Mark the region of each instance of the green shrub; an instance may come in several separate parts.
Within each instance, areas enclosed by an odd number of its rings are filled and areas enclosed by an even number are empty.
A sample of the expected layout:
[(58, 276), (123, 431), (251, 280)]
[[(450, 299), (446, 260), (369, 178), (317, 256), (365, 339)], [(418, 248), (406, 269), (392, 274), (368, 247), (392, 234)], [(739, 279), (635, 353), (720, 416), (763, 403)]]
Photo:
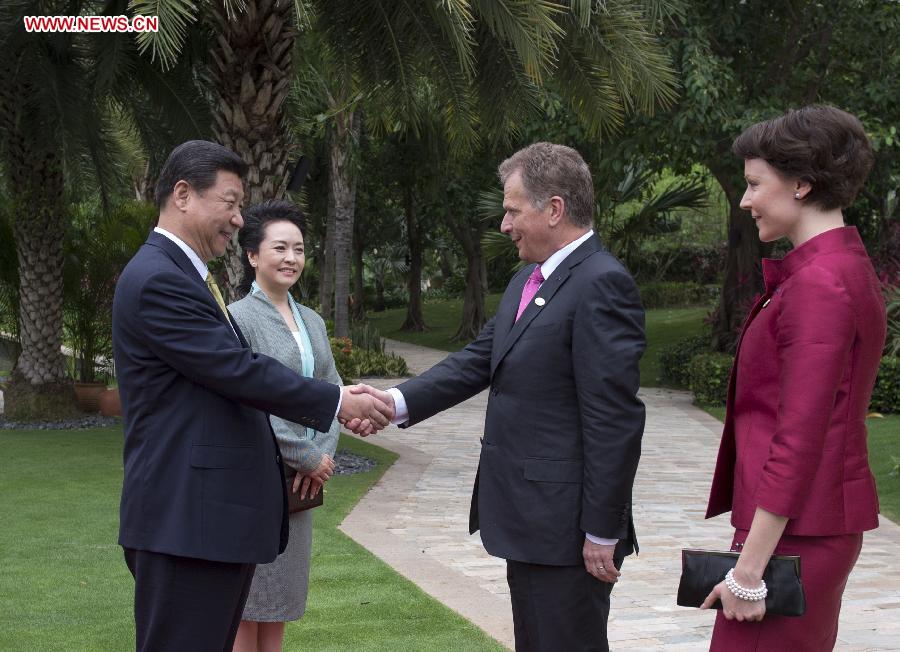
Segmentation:
[(718, 295), (720, 287), (712, 285), (703, 285), (693, 282), (671, 281), (655, 281), (639, 284), (639, 291), (644, 309), (650, 309), (693, 306), (700, 305), (709, 305), (713, 303)]
[(400, 377), (409, 375), (407, 364), (403, 358), (399, 356), (378, 351), (368, 350), (355, 346), (350, 338), (330, 338), (332, 350), (338, 372), (345, 384), (351, 384), (361, 377)]
[(384, 353), (384, 343), (379, 331), (371, 322), (351, 322), (349, 329), (349, 338), (355, 347), (368, 351)]
[[(702, 353), (693, 357), (689, 365), (690, 387), (696, 403), (704, 405), (724, 405), (727, 395), (728, 381), (734, 356), (716, 353)], [(900, 357), (886, 356), (881, 361), (878, 374), (871, 401), (871, 410), (884, 413), (900, 413)]]
[[(112, 305), (117, 279), (127, 263), (142, 245), (157, 215), (157, 209), (150, 203), (126, 201), (105, 212), (99, 205), (80, 204), (75, 207), (64, 243), (63, 284), (63, 326), (66, 343), (73, 349), (72, 373), (75, 381), (86, 382), (108, 380), (112, 373)], [(107, 360), (106, 365), (98, 366), (98, 358)]]
[(702, 405), (720, 406), (725, 404), (727, 395), (729, 376), (734, 359), (731, 355), (719, 353), (702, 353), (693, 357), (689, 366), (690, 382), (690, 388), (694, 395), (695, 402)]
[(871, 410), (886, 413), (900, 413), (900, 357), (894, 356), (884, 356), (881, 360), (878, 374), (871, 401)]
[(660, 368), (660, 381), (669, 386), (688, 388), (690, 384), (690, 364), (693, 358), (698, 354), (710, 351), (710, 335), (702, 334), (688, 337), (662, 349), (659, 354)]
[(725, 243), (710, 245), (686, 245), (682, 243), (671, 243), (666, 245), (654, 247), (650, 255), (646, 256), (632, 272), (647, 278), (665, 278), (672, 281), (689, 281), (700, 284), (717, 284), (725, 266), (727, 250)]

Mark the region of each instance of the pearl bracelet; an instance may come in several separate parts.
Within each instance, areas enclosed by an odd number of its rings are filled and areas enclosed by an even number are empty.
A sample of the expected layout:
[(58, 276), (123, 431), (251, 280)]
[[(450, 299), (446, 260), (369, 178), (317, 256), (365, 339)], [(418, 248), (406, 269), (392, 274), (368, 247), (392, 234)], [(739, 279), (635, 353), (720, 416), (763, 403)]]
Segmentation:
[(733, 595), (738, 598), (746, 601), (757, 602), (765, 599), (768, 593), (765, 581), (761, 579), (761, 584), (758, 588), (752, 589), (748, 589), (738, 584), (734, 577), (734, 569), (729, 569), (725, 577), (725, 582), (726, 586)]

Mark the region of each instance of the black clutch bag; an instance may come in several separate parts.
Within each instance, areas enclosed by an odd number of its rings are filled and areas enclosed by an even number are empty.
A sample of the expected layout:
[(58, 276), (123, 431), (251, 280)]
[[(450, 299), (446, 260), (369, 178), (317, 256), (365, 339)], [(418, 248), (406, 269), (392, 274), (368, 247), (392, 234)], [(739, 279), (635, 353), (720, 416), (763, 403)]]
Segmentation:
[[(699, 607), (717, 584), (723, 581), (728, 570), (735, 567), (739, 552), (682, 549), (682, 571), (677, 598), (677, 605), (688, 607)], [(767, 565), (763, 575), (768, 591), (765, 601), (767, 614), (797, 617), (804, 615), (806, 604), (801, 579), (799, 556), (773, 555)], [(716, 609), (722, 609), (722, 602), (718, 601), (712, 606)]]
[(308, 510), (322, 505), (324, 501), (324, 487), (321, 487), (315, 497), (310, 497), (308, 490), (306, 499), (301, 499), (299, 491), (295, 494), (292, 490), (294, 479), (295, 478), (291, 477), (286, 479), (286, 488), (288, 500), (288, 509), (289, 513), (293, 513)]

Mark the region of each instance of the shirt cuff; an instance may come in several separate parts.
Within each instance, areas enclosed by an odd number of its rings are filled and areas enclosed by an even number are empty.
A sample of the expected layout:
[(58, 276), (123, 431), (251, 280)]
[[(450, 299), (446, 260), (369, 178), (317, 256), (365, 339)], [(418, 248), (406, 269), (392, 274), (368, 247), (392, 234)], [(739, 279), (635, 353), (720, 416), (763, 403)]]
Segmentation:
[(337, 419), (340, 412), (343, 396), (343, 388), (338, 384), (339, 394), (336, 411), (335, 412), (334, 419)]
[(402, 393), (396, 388), (390, 388), (386, 390), (393, 397), (395, 408), (395, 415), (391, 422), (392, 424), (397, 425), (403, 424), (409, 420), (409, 413), (405, 399)]
[(597, 537), (589, 533), (585, 533), (586, 539), (595, 544), (604, 545), (615, 545), (618, 543), (618, 539), (612, 539)]

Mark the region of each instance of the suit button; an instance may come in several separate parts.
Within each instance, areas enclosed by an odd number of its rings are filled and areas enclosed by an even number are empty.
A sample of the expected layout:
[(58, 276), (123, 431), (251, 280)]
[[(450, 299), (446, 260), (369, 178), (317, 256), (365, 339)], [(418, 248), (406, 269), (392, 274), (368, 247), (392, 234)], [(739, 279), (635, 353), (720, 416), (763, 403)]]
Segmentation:
[(282, 457), (279, 455), (277, 455), (276, 458), (276, 462), (279, 464), (281, 464), (282, 460)]
[(497, 396), (500, 393), (498, 388), (494, 387), (491, 390), (490, 394), (493, 396)]

